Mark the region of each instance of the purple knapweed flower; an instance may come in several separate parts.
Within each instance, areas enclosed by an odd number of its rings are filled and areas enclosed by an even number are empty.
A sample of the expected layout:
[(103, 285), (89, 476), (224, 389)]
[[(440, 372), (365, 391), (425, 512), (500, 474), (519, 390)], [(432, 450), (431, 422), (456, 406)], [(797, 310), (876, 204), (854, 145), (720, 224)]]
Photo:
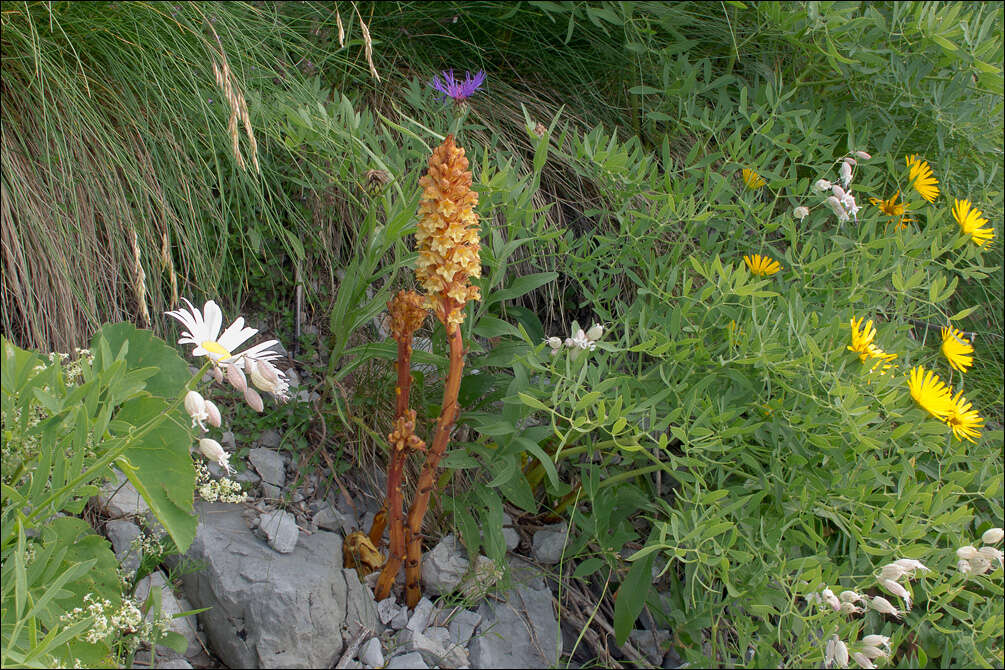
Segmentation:
[[(475, 93), (484, 82), (486, 78), (485, 72), (480, 70), (472, 77), (468, 71), (463, 81), (455, 81), (453, 68), (434, 77), (430, 85), (436, 90), (443, 94), (443, 99), (449, 97), (458, 103), (463, 101)], [(442, 74), (442, 82), (440, 77)]]

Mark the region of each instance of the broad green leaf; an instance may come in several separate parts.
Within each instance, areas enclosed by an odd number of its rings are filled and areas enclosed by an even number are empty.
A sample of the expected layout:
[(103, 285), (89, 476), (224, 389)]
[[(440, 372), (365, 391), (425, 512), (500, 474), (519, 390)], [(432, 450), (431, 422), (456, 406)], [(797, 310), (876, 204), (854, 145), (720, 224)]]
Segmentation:
[(654, 555), (650, 554), (633, 563), (624, 581), (615, 594), (614, 620), (615, 638), (618, 645), (624, 644), (645, 604), (648, 593), (651, 587), (651, 571)]
[(138, 329), (129, 322), (105, 325), (93, 338), (91, 348), (95, 355), (95, 365), (98, 370), (107, 365), (111, 361), (102, 361), (104, 347), (98, 343), (103, 340), (113, 355), (128, 341), (128, 348), (125, 358), (129, 370), (138, 370), (142, 368), (155, 368), (159, 371), (145, 380), (145, 389), (153, 395), (165, 398), (176, 398), (191, 378), (187, 365), (173, 348), (149, 331)]

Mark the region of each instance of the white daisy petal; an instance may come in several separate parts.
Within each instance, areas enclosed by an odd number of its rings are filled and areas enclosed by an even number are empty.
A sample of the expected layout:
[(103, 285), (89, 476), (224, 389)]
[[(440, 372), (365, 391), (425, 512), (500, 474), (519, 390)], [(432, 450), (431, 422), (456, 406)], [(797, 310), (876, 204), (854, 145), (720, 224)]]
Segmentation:
[(221, 346), (229, 351), (233, 352), (242, 344), (257, 333), (258, 329), (248, 327), (244, 327), (244, 317), (239, 317), (233, 324), (224, 331), (217, 341)]

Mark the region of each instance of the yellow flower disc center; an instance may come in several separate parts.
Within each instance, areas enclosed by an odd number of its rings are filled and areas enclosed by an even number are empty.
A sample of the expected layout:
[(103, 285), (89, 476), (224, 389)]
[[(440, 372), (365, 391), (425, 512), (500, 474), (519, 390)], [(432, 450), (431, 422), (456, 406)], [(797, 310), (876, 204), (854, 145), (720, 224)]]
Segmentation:
[(211, 353), (219, 356), (219, 360), (225, 360), (231, 357), (231, 352), (215, 341), (206, 341), (201, 344), (202, 348)]

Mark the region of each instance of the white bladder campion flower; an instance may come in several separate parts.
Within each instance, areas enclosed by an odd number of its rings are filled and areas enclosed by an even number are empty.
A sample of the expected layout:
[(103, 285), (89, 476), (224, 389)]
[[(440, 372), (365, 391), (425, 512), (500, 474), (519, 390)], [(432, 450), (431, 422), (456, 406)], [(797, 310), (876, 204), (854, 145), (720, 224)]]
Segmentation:
[(930, 572), (929, 568), (919, 561), (915, 559), (902, 558), (894, 561), (894, 564), (902, 568), (909, 579), (913, 579), (916, 571), (925, 572)]
[(851, 182), (853, 174), (852, 171), (852, 166), (847, 162), (842, 162), (839, 169), (840, 174), (843, 185), (847, 188)]
[(598, 324), (594, 324), (586, 333), (586, 337), (590, 342), (594, 342), (600, 339), (603, 335), (604, 329), (602, 325)]
[(235, 363), (239, 356), (262, 357), (278, 340), (271, 340), (257, 345), (239, 354), (236, 350), (259, 330), (244, 326), (244, 318), (239, 316), (221, 335), (220, 331), (223, 321), (222, 312), (217, 304), (211, 300), (205, 303), (202, 311), (198, 310), (186, 299), (182, 298), (189, 308), (165, 312), (183, 324), (187, 330), (182, 333), (179, 344), (192, 344), (196, 345), (192, 352), (192, 356), (207, 356), (216, 364)]
[(845, 669), (848, 666), (849, 654), (847, 647), (844, 642), (839, 639), (837, 635), (833, 635), (827, 642), (825, 648), (825, 665), (829, 667), (833, 664)]
[(824, 179), (820, 179), (813, 185), (813, 190), (818, 193), (823, 193), (827, 192), (831, 190), (833, 185), (830, 181)]
[(872, 634), (864, 637), (861, 641), (863, 645), (874, 647), (884, 647), (889, 650), (890, 637), (876, 634)]
[(968, 560), (972, 560), (980, 556), (979, 550), (971, 545), (967, 545), (957, 549), (956, 553), (959, 559)]
[(862, 595), (861, 595), (854, 591), (850, 590), (845, 590), (840, 593), (839, 597), (842, 603), (852, 603), (861, 601), (863, 599)]
[(205, 458), (216, 463), (228, 473), (232, 473), (233, 469), (229, 464), (229, 456), (217, 441), (209, 438), (203, 438), (199, 440), (199, 450)]
[(245, 367), (254, 385), (258, 390), (271, 393), (279, 400), (284, 401), (288, 399), (289, 384), (284, 373), (280, 371), (267, 360), (249, 358), (245, 359)]
[(205, 398), (195, 390), (190, 390), (186, 395), (184, 401), (184, 406), (186, 411), (192, 419), (192, 427), (199, 426), (203, 431), (207, 430), (204, 422), (210, 418), (207, 410)]
[(855, 154), (859, 159), (864, 160), (869, 160), (872, 158), (871, 155), (864, 151), (856, 151)]
[(903, 576), (906, 572), (901, 566), (895, 563), (892, 563), (885, 565), (881, 568), (880, 579), (887, 580), (896, 580)]
[(857, 665), (868, 670), (873, 669), (877, 667), (867, 656), (860, 652), (854, 652), (851, 656)]
[(827, 204), (837, 216), (840, 222), (848, 221), (850, 218), (843, 206), (840, 199), (833, 195), (826, 199)]
[(881, 596), (875, 596), (870, 602), (870, 606), (875, 610), (881, 613), (890, 615), (899, 619), (901, 615), (900, 611), (895, 608), (889, 601)]
[(986, 545), (992, 545), (996, 544), (1005, 538), (1005, 531), (1001, 528), (990, 528), (982, 534), (982, 542)]
[(809, 213), (809, 209), (804, 206), (799, 206), (794, 209), (792, 214), (795, 219), (802, 221)]
[(215, 427), (220, 427), (222, 423), (222, 417), (220, 412), (216, 405), (208, 399), (204, 401), (207, 418), (209, 424)]
[(822, 590), (821, 595), (822, 599), (835, 611), (840, 611), (841, 607), (841, 602), (830, 588), (826, 588)]
[(910, 593), (900, 583), (890, 579), (881, 579), (880, 584), (883, 588), (892, 594), (900, 598), (904, 601), (906, 610), (909, 611), (911, 607)]
[(988, 546), (982, 546), (978, 551), (981, 558), (991, 564), (997, 562), (1000, 567), (1005, 567), (1005, 558), (1002, 551), (994, 547)]

